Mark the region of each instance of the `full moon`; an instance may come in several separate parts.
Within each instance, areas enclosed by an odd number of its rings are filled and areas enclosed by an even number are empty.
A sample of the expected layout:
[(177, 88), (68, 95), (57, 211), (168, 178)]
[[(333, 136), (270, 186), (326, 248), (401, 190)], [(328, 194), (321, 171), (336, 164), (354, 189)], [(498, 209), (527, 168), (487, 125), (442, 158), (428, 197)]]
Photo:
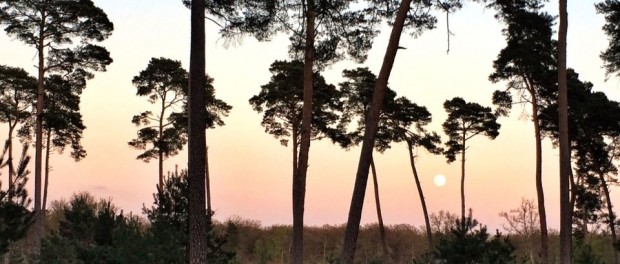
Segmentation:
[(439, 187), (441, 187), (445, 185), (446, 183), (446, 177), (444, 175), (440, 174), (439, 174), (435, 176), (433, 180), (435, 185)]

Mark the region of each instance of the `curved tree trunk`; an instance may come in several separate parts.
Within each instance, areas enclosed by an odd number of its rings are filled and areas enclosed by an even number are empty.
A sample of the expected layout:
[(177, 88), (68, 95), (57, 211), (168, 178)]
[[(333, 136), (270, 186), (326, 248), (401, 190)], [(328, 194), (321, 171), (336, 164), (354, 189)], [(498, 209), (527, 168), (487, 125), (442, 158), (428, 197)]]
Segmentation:
[(615, 250), (615, 246), (617, 245), (617, 241), (615, 225), (615, 214), (613, 211), (610, 194), (609, 188), (606, 180), (603, 173), (599, 173), (599, 177), (601, 181), (606, 200), (606, 206), (607, 204), (609, 227), (610, 227), (612, 243), (614, 255), (614, 263), (618, 264), (618, 257), (617, 250)]
[(296, 172), (293, 176), (293, 230), (292, 253), (292, 264), (303, 264), (303, 240), (305, 195), (306, 189), (306, 179), (308, 163), (311, 134), (312, 105), (313, 87), (313, 76), (314, 54), (315, 24), (316, 12), (313, 0), (307, 0), (306, 19), (306, 33), (304, 67), (303, 102), (302, 117), (301, 141), (299, 152), (298, 165)]
[(530, 87), (530, 92), (532, 100), (532, 114), (534, 126), (535, 138), (536, 163), (535, 174), (539, 219), (541, 236), (540, 255), (540, 263), (544, 264), (548, 263), (548, 233), (546, 219), (546, 212), (544, 194), (542, 179), (542, 145), (541, 143), (542, 139), (540, 126), (540, 122), (538, 116), (538, 103), (536, 95)]
[(43, 194), (42, 209), (42, 213), (45, 215), (48, 192), (49, 178), (50, 167), (49, 163), (50, 155), (51, 131), (49, 127), (46, 132), (46, 143), (45, 160), (45, 164), (44, 183)]
[(424, 217), (426, 230), (428, 247), (429, 251), (433, 248), (433, 243), (431, 227), (425, 199), (417, 171), (415, 165), (415, 161), (413, 153), (413, 147), (411, 142), (407, 141), (409, 155), (411, 168), (413, 173), (416, 185), (420, 199)]
[(372, 105), (370, 111), (365, 127), (365, 131), (355, 181), (344, 239), (343, 247), (340, 258), (341, 263), (345, 264), (349, 264), (353, 263), (356, 247), (364, 200), (368, 177), (369, 168), (374, 147), (375, 135), (378, 125), (380, 112), (382, 109), (385, 92), (391, 71), (393, 66), (406, 16), (410, 8), (411, 0), (403, 0), (400, 4), (392, 30), (380, 72), (376, 82)]
[(568, 119), (567, 114), (568, 108), (566, 58), (567, 41), (567, 29), (568, 25), (567, 12), (567, 0), (559, 0), (559, 15), (558, 52), (558, 98), (559, 128), (559, 138), (560, 188), (560, 263), (564, 264), (568, 264), (572, 263), (572, 209), (570, 206), (570, 172), (571, 168), (570, 161), (570, 153), (568, 133)]
[(378, 182), (374, 160), (374, 158), (371, 158), (371, 163), (370, 163), (373, 180), (374, 192), (378, 221), (380, 234), (382, 246), (382, 251), (384, 258), (388, 259), (389, 255), (386, 239), (385, 229), (383, 221), (382, 212), (381, 208), (380, 201)]
[(191, 37), (188, 106), (189, 119), (188, 130), (188, 166), (189, 204), (189, 253), (188, 255), (190, 264), (203, 264), (207, 263), (208, 240), (206, 208), (205, 199), (205, 156), (206, 152), (204, 112), (205, 112), (205, 50), (205, 1), (191, 1)]

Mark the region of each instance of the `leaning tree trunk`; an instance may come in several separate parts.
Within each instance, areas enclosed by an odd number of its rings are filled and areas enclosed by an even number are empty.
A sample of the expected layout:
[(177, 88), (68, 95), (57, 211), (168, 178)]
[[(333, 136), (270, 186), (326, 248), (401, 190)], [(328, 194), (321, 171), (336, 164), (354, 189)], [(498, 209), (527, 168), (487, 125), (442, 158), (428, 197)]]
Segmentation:
[(205, 107), (205, 30), (205, 1), (191, 1), (191, 38), (190, 61), (189, 83), (188, 104), (189, 109), (188, 140), (188, 173), (189, 197), (189, 264), (202, 264), (207, 263), (208, 240), (206, 208), (205, 201), (205, 147), (206, 143), (205, 136), (205, 123), (204, 119)]
[(403, 0), (400, 5), (394, 23), (382, 65), (375, 87), (371, 109), (365, 126), (365, 130), (356, 176), (351, 202), (340, 261), (345, 264), (349, 264), (353, 263), (359, 230), (368, 177), (369, 168), (372, 157), (376, 132), (379, 120), (379, 116), (382, 109), (385, 92), (391, 71), (393, 66), (406, 16), (410, 8), (411, 0)]
[(548, 234), (546, 218), (546, 212), (542, 179), (542, 143), (541, 145), (542, 138), (540, 126), (540, 122), (538, 116), (538, 103), (537, 98), (534, 92), (530, 90), (532, 101), (532, 114), (534, 126), (536, 159), (535, 177), (537, 196), (539, 219), (541, 236), (540, 239), (541, 244), (540, 247), (540, 256), (539, 260), (541, 264), (548, 264)]
[(371, 158), (371, 163), (370, 163), (373, 180), (374, 192), (378, 221), (380, 234), (382, 245), (382, 251), (383, 255), (386, 261), (389, 256), (386, 239), (385, 229), (383, 221), (382, 212), (381, 208), (380, 201), (378, 182), (374, 160), (374, 158)]
[(613, 249), (614, 255), (614, 263), (617, 264), (618, 262), (618, 257), (617, 250), (615, 250), (616, 244), (617, 246), (617, 241), (615, 225), (615, 214), (613, 211), (613, 209), (611, 201), (610, 192), (604, 174), (600, 173), (599, 172), (599, 177), (601, 181), (606, 200), (606, 206), (607, 204), (609, 227), (610, 227), (612, 243), (614, 250)]
[(425, 199), (417, 171), (415, 166), (415, 162), (413, 152), (413, 147), (410, 141), (407, 141), (408, 148), (411, 168), (413, 173), (416, 185), (420, 199), (424, 217), (426, 229), (427, 236), (427, 240), (429, 252), (433, 247), (433, 243), (431, 227)]
[(568, 264), (572, 263), (572, 208), (570, 208), (570, 191), (569, 187), (570, 183), (570, 156), (568, 132), (568, 118), (567, 73), (566, 69), (567, 29), (567, 0), (559, 0), (559, 14), (560, 20), (559, 24), (558, 45), (558, 98), (559, 128), (559, 147), (560, 151), (559, 155), (560, 171), (560, 262), (563, 264)]
[(313, 73), (314, 57), (315, 24), (316, 12), (313, 0), (307, 0), (306, 23), (306, 30), (304, 68), (303, 100), (301, 138), (299, 153), (297, 172), (293, 175), (292, 197), (293, 195), (293, 230), (292, 253), (292, 264), (303, 264), (303, 240), (305, 195), (306, 189), (306, 179), (308, 164), (311, 135), (312, 106), (313, 88)]
[(48, 128), (46, 132), (46, 141), (45, 162), (44, 183), (43, 194), (42, 209), (43, 215), (44, 213), (45, 215), (48, 192), (49, 180), (50, 164), (49, 166), (50, 153), (51, 133), (51, 128)]

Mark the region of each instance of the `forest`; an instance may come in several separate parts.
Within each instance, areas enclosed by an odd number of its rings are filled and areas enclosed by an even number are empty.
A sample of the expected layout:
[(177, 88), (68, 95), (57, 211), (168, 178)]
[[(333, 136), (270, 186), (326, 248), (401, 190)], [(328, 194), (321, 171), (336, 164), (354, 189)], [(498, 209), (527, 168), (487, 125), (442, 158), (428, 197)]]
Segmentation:
[[(70, 188), (66, 182), (51, 186), (57, 178), (54, 164), (73, 165), (58, 160), (69, 159), (77, 164), (87, 159), (87, 125), (95, 123), (84, 116), (86, 87), (127, 58), (117, 59), (106, 46), (125, 25), (114, 22), (103, 7), (105, 1), (83, 0), (0, 0), (0, 25), (12, 48), (19, 45), (9, 58), (0, 58), (0, 122), (6, 138), (0, 156), (0, 263), (471, 263), (620, 263), (618, 233), (620, 222), (615, 213), (613, 190), (617, 187), (620, 152), (620, 103), (586, 79), (566, 60), (581, 47), (569, 49), (567, 0), (552, 2), (541, 0), (355, 0), (251, 0), (177, 1), (189, 23), (187, 49), (182, 51), (190, 64), (163, 51), (175, 49), (162, 43), (144, 43), (143, 50), (156, 50), (124, 84), (141, 103), (97, 110), (102, 116), (125, 111), (132, 117), (121, 124), (115, 123), (95, 132), (101, 137), (110, 137), (129, 126), (133, 137), (124, 139), (123, 146), (143, 166), (155, 167), (148, 176), (157, 180), (154, 186), (141, 182), (137, 170), (129, 187), (147, 186), (153, 200), (143, 200), (140, 213), (128, 210), (100, 189), (72, 190), (73, 196), (57, 199), (57, 193)], [(211, 131), (222, 131), (237, 110), (260, 116), (255, 126), (287, 150), (285, 176), (291, 181), (286, 190), (273, 189), (266, 192), (287, 192), (291, 210), (287, 224), (262, 225), (260, 221), (236, 216), (219, 221), (220, 206), (213, 196), (222, 186), (215, 169), (223, 159), (210, 149), (220, 141)], [(497, 90), (467, 87), (474, 97), (430, 91), (442, 96), (440, 108), (427, 107), (428, 98), (411, 95), (396, 83), (389, 78), (408, 69), (398, 68), (396, 60), (417, 47), (413, 43), (425, 33), (445, 29), (442, 44), (448, 56), (459, 46), (451, 19), (473, 5), (491, 13), (503, 39), (485, 77)], [(492, 169), (493, 161), (480, 161), (477, 146), (492, 143), (508, 132), (503, 124), (519, 115), (528, 125), (530, 153), (512, 153), (504, 159), (526, 158), (531, 172), (527, 177), (535, 196), (498, 212), (502, 227), (494, 231), (477, 218), (479, 208), (470, 202), (480, 190), (467, 185), (482, 174), (473, 162)], [(243, 98), (243, 107), (220, 95), (223, 88), (213, 74), (206, 39), (220, 39), (226, 47), (275, 42), (284, 36), (287, 42), (286, 58), (271, 56), (268, 50), (252, 56), (269, 56), (268, 77), (252, 86), (253, 97)], [(308, 225), (309, 196), (322, 193), (308, 184), (315, 176), (313, 159), (320, 157), (337, 160), (337, 150), (359, 153), (346, 194), (351, 203), (344, 224)], [(384, 199), (395, 195), (379, 191), (384, 179), (385, 153), (395, 149), (405, 149), (408, 180), (414, 188), (417, 223), (388, 224)], [(605, 81), (616, 82), (620, 74), (620, 0), (604, 0), (588, 4), (604, 22), (602, 29), (605, 46), (591, 61), (600, 61)], [(434, 156), (457, 169), (454, 177), (435, 176), (435, 186), (424, 185), (432, 181), (426, 162)], [(457, 198), (449, 201), (458, 211), (443, 210), (431, 199), (448, 180)], [(375, 50), (377, 38), (386, 38), (380, 61), (371, 67), (364, 64)], [(93, 174), (108, 167), (131, 171), (105, 158), (82, 174)], [(323, 142), (332, 143), (330, 152), (311, 156), (310, 147)], [(338, 72), (337, 83), (332, 78), (334, 65), (345, 62), (347, 67)], [(235, 183), (234, 188), (252, 188), (253, 179)], [(362, 212), (376, 212), (376, 218), (365, 225)], [(222, 64), (214, 69), (235, 72), (234, 64)], [(228, 143), (233, 152), (247, 152), (247, 147)], [(549, 152), (559, 166), (549, 172)], [(274, 149), (266, 149), (255, 155), (269, 156)], [(553, 182), (558, 190), (549, 190), (545, 182)], [(213, 37), (206, 25), (218, 28)], [(248, 168), (258, 177), (260, 167)], [(17, 58), (19, 65), (4, 64)], [(180, 163), (171, 169), (171, 159)], [(104, 139), (99, 148), (111, 143)], [(254, 58), (243, 58), (250, 65)], [(325, 180), (326, 186), (338, 182)]]

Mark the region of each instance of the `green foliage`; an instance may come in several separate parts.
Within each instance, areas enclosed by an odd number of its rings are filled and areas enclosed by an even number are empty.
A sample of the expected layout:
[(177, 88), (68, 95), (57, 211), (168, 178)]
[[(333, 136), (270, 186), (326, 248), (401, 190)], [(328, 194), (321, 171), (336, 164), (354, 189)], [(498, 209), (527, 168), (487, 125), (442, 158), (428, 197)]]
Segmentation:
[[(33, 214), (27, 208), (31, 202), (28, 196), (25, 186), (28, 180), (28, 172), (27, 167), (31, 157), (27, 155), (27, 146), (24, 146), (23, 152), (16, 171), (15, 177), (12, 182), (6, 190), (2, 190), (2, 183), (0, 180), (0, 255), (6, 253), (10, 245), (25, 236), (26, 232), (31, 224), (33, 219)], [(7, 166), (7, 162), (4, 158), (7, 150), (7, 145), (6, 143), (0, 159), (1, 167)]]
[[(151, 255), (153, 258), (153, 263), (171, 264), (176, 263), (187, 263), (188, 257), (189, 229), (189, 204), (188, 200), (189, 190), (189, 186), (187, 180), (187, 170), (180, 173), (175, 172), (168, 177), (165, 182), (164, 187), (158, 193), (154, 194), (154, 205), (150, 208), (144, 208), (143, 211), (151, 224), (149, 235), (152, 245)], [(211, 214), (207, 214), (207, 219), (209, 259), (210, 263), (234, 263), (234, 253), (229, 252), (223, 247), (226, 242), (225, 238), (214, 231), (211, 219)]]
[(605, 0), (595, 5), (598, 13), (604, 15), (606, 23), (603, 27), (603, 30), (607, 35), (609, 39), (609, 45), (606, 50), (602, 52), (600, 56), (603, 61), (608, 75), (615, 73), (616, 75), (620, 74), (620, 1), (616, 0)]
[(441, 239), (433, 254), (435, 258), (449, 264), (471, 264), (478, 263), (482, 264), (503, 263), (515, 263), (515, 257), (513, 254), (514, 249), (510, 242), (498, 232), (497, 234), (492, 237), (488, 234), (485, 226), (480, 225), (476, 220), (472, 218), (470, 212), (469, 216), (463, 219), (456, 220), (455, 227), (451, 229), (450, 234), (446, 237)]
[[(303, 63), (299, 61), (275, 61), (270, 68), (272, 75), (270, 82), (262, 86), (259, 94), (252, 97), (249, 101), (255, 111), (264, 113), (261, 123), (267, 133), (271, 134), (280, 141), (283, 146), (287, 146), (290, 141), (298, 140), (292, 144), (299, 145), (301, 132), (303, 92)], [(313, 139), (329, 138), (335, 143), (347, 146), (350, 141), (341, 127), (335, 126), (339, 118), (338, 113), (343, 109), (340, 92), (332, 85), (327, 84), (319, 72), (314, 72), (313, 104), (311, 127), (312, 125), (311, 135)]]
[(9, 129), (14, 128), (17, 124), (22, 123), (31, 116), (30, 109), (34, 98), (36, 86), (36, 79), (30, 76), (25, 70), (8, 66), (0, 65), (0, 121), (9, 124)]
[(469, 103), (458, 97), (453, 98), (444, 102), (444, 108), (448, 114), (447, 120), (443, 124), (443, 128), (449, 139), (446, 143), (447, 148), (444, 153), (449, 163), (455, 161), (456, 155), (466, 149), (466, 141), (477, 135), (482, 134), (492, 139), (496, 138), (499, 134), (500, 125), (497, 121), (497, 116), (493, 114), (491, 108), (482, 106), (476, 103)]

